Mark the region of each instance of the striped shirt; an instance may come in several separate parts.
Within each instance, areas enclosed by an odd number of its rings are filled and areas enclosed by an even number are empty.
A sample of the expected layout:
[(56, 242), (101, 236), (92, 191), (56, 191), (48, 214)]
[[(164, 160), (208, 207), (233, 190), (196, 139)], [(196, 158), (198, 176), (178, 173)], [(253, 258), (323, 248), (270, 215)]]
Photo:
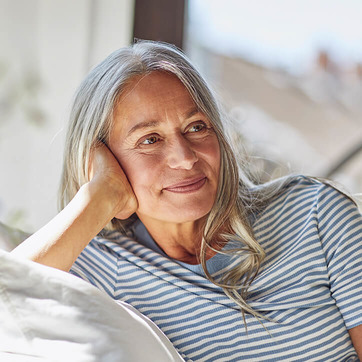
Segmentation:
[[(72, 267), (71, 272), (87, 280), (116, 299), (129, 303), (157, 324), (187, 361), (359, 361), (349, 337), (348, 329), (362, 324), (362, 218), (353, 202), (335, 189), (314, 179), (298, 176), (293, 179), (283, 190), (258, 216), (253, 225), (255, 236), (267, 254), (259, 274), (249, 289), (248, 303), (267, 318), (260, 322), (250, 315), (246, 315), (247, 333), (238, 306), (226, 296), (221, 289), (206, 279), (200, 271), (171, 259), (151, 246), (145, 246), (133, 239), (116, 232), (109, 232), (106, 237), (97, 237), (86, 247)], [(216, 275), (227, 265), (232, 266), (217, 255), (207, 261)]]

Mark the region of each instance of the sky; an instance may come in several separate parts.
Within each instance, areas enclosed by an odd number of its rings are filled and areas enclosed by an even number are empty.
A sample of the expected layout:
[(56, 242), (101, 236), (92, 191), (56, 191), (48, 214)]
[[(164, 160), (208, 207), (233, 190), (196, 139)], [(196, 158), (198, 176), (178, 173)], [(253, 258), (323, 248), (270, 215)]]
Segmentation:
[(189, 32), (190, 36), (208, 46), (231, 55), (239, 55), (258, 63), (270, 66), (281, 67), (293, 72), (303, 71), (303, 67), (312, 62), (318, 49), (326, 49), (336, 61), (347, 66), (355, 62), (362, 62), (362, 0), (189, 0)]

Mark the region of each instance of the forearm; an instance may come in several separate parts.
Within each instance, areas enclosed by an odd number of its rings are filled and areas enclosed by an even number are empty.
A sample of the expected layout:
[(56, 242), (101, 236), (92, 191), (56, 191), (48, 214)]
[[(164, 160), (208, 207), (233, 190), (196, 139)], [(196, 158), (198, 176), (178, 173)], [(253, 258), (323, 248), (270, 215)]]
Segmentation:
[(94, 236), (113, 218), (115, 211), (115, 205), (112, 205), (111, 198), (106, 195), (107, 190), (100, 188), (95, 185), (88, 183), (81, 188), (71, 202), (56, 216), (47, 224), (17, 247), (12, 253), (31, 260), (53, 267), (63, 270), (68, 271), (80, 253)]

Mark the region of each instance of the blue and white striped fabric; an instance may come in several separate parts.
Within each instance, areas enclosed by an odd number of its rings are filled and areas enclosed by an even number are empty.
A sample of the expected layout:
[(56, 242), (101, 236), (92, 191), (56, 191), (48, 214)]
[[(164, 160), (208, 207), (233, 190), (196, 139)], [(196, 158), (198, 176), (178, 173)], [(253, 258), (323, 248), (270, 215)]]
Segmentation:
[(71, 272), (89, 281), (115, 298), (129, 303), (156, 323), (187, 361), (359, 361), (349, 338), (348, 330), (362, 323), (362, 218), (355, 205), (346, 197), (331, 187), (313, 179), (299, 176), (286, 186), (282, 193), (260, 214), (253, 226), (256, 237), (265, 250), (267, 256), (260, 273), (251, 286), (248, 302), (256, 310), (264, 314), (268, 319), (263, 320), (263, 325), (250, 315), (246, 316), (248, 331), (246, 332), (240, 312), (235, 304), (218, 288), (201, 275), (117, 232), (109, 233), (106, 238), (96, 237), (84, 250), (72, 268)]

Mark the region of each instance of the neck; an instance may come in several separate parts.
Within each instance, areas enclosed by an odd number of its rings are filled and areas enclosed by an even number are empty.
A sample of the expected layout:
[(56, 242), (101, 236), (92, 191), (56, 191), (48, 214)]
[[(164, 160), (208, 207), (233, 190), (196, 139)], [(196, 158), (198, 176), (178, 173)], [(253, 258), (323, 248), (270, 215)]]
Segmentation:
[[(205, 224), (205, 218), (196, 221), (184, 223), (169, 223), (143, 217), (142, 215), (138, 215), (140, 219), (152, 237), (158, 245), (170, 258), (190, 264), (198, 264), (203, 232)], [(207, 255), (207, 259), (213, 256), (215, 253), (211, 251), (210, 255)]]

